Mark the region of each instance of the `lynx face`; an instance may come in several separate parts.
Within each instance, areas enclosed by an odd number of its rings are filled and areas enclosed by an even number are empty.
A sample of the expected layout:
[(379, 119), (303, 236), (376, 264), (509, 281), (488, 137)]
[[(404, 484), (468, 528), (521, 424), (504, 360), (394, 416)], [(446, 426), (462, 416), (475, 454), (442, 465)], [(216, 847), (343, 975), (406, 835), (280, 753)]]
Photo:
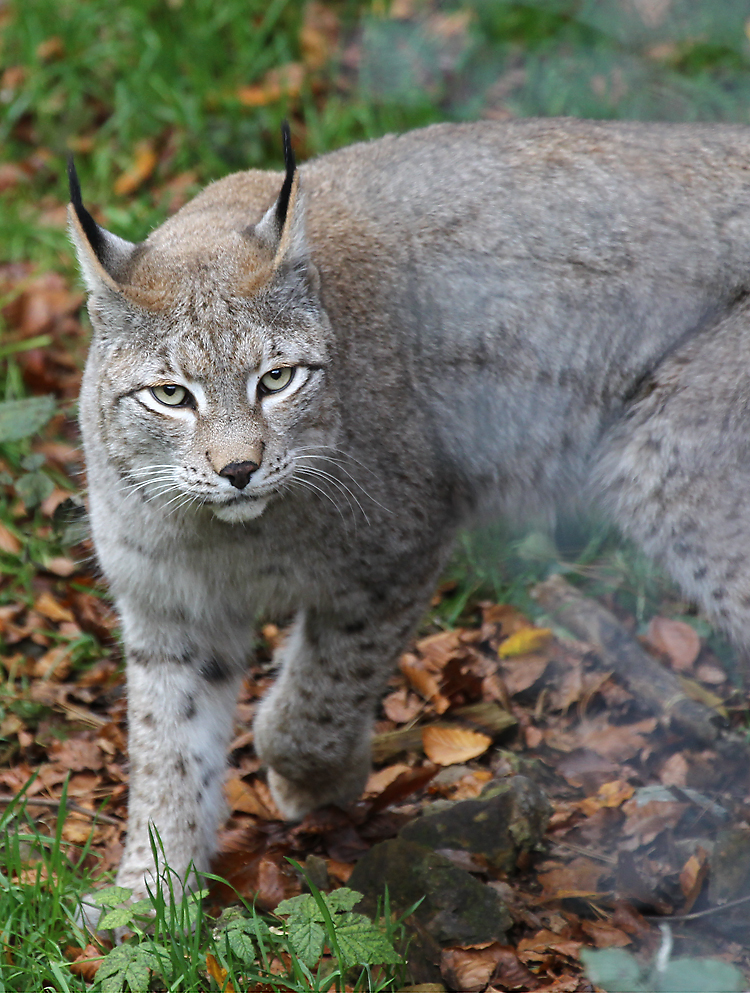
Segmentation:
[(175, 318), (133, 317), (123, 328), (129, 332), (109, 338), (101, 328), (94, 363), (98, 371), (100, 412), (107, 428), (105, 445), (124, 482), (125, 493), (138, 494), (167, 513), (181, 511), (184, 517), (202, 507), (223, 521), (238, 522), (257, 518), (276, 494), (293, 486), (315, 490), (318, 462), (325, 459), (332, 436), (333, 416), (324, 319), (318, 309), (302, 307), (286, 311), (271, 328), (258, 314), (229, 299), (186, 303), (191, 323)]

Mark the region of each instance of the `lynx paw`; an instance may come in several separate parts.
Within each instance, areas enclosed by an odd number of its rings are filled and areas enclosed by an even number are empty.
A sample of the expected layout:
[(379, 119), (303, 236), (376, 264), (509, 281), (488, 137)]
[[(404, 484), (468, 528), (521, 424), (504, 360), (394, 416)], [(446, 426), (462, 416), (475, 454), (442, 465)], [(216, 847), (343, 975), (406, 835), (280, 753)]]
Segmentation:
[(301, 820), (306, 814), (322, 806), (333, 804), (344, 806), (357, 800), (363, 791), (369, 771), (369, 762), (346, 776), (346, 779), (317, 788), (308, 784), (291, 781), (269, 767), (268, 772), (268, 783), (275, 802), (286, 820)]

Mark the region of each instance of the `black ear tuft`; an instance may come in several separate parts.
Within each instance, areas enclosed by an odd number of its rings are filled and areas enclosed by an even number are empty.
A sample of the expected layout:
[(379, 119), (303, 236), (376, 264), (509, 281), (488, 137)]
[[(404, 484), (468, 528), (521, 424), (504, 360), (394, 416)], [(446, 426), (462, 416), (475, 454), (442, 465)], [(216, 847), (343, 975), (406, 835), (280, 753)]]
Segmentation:
[(289, 123), (284, 121), (281, 128), (286, 174), (276, 205), (276, 220), (279, 232), (282, 233), (286, 219), (293, 181), (296, 169), (296, 164), (291, 139)]
[(80, 185), (72, 154), (68, 158), (67, 170), (69, 183), (70, 197), (74, 210), (94, 254), (101, 262), (105, 249), (105, 238), (102, 231), (83, 204)]

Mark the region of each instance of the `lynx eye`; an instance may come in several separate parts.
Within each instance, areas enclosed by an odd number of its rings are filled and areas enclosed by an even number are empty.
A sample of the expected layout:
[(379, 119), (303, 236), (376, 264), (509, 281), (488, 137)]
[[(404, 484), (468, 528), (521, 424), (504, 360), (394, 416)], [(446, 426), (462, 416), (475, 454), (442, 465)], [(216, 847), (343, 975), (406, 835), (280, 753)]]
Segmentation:
[(283, 367), (273, 369), (265, 373), (260, 379), (260, 384), (261, 390), (267, 394), (277, 392), (289, 385), (295, 373), (295, 367)]
[(156, 386), (150, 389), (151, 393), (156, 400), (164, 405), (171, 406), (181, 406), (188, 402), (191, 398), (189, 392), (184, 387), (172, 384)]

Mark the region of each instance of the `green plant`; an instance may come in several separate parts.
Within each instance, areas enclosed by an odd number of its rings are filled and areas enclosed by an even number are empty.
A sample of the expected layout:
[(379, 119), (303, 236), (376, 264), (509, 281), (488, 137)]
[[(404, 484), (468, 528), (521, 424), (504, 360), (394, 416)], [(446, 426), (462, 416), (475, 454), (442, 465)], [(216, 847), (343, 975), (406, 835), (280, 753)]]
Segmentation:
[(595, 985), (607, 992), (693, 993), (744, 992), (748, 987), (743, 975), (736, 967), (721, 961), (702, 958), (682, 958), (671, 960), (659, 954), (651, 966), (643, 967), (623, 949), (594, 950), (585, 948), (580, 951), (586, 974)]

